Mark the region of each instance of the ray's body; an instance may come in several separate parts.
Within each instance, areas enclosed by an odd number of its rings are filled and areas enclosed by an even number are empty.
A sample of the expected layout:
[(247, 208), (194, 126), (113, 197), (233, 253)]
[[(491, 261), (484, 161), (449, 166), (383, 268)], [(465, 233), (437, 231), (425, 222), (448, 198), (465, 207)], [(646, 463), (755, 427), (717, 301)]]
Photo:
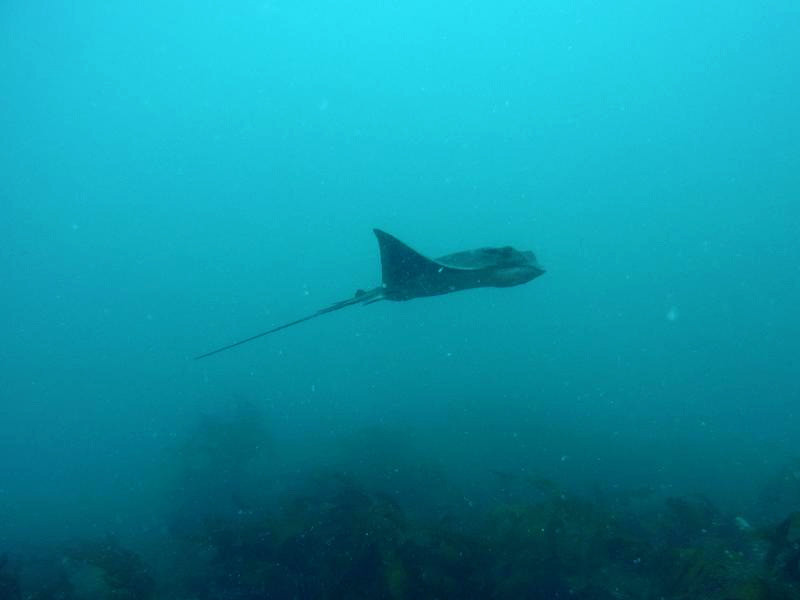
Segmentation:
[(509, 287), (526, 283), (546, 272), (538, 263), (533, 252), (517, 250), (509, 246), (480, 248), (451, 254), (435, 259), (427, 258), (393, 236), (379, 229), (374, 230), (379, 243), (382, 271), (382, 285), (366, 291), (358, 290), (353, 298), (334, 303), (311, 314), (260, 333), (195, 357), (199, 359), (207, 357), (314, 318), (356, 304), (368, 304), (382, 300), (402, 301), (420, 297), (440, 295), (462, 290), (481, 287)]

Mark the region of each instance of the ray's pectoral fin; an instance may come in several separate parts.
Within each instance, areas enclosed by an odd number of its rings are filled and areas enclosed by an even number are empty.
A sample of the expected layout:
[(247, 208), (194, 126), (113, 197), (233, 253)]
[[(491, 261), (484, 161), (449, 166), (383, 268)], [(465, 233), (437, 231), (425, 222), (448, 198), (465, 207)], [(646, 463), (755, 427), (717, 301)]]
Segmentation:
[(442, 265), (426, 257), (393, 236), (379, 229), (373, 229), (379, 243), (382, 272), (382, 278), (383, 286), (391, 298), (392, 293), (407, 288), (409, 284), (422, 278), (433, 277), (443, 269)]

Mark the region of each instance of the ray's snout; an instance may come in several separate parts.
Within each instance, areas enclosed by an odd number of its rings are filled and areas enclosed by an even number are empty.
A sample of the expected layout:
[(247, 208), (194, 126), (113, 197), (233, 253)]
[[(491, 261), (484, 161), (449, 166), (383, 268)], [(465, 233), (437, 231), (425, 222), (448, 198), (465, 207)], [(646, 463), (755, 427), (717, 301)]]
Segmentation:
[(541, 275), (545, 273), (546, 269), (539, 264), (537, 259), (535, 255), (532, 251), (524, 251), (523, 254), (526, 260), (529, 267), (533, 274), (532, 279)]
[(526, 283), (540, 276), (545, 273), (545, 269), (538, 263), (532, 253), (525, 253), (526, 260), (523, 263), (510, 266), (499, 270), (496, 274), (496, 287), (509, 287)]

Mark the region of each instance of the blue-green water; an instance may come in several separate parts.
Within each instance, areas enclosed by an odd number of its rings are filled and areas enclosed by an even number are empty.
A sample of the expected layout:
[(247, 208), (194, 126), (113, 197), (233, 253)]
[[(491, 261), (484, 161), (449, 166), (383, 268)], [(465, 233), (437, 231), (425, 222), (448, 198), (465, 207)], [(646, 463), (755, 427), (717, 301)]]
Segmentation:
[[(0, 337), (0, 554), (110, 533), (135, 546), (159, 545), (172, 504), (164, 489), (184, 441), (207, 415), (232, 415), (246, 405), (263, 417), (271, 482), (323, 467), (355, 472), (371, 459), (373, 472), (399, 472), (398, 459), (434, 463), (454, 491), (436, 500), (455, 509), (496, 501), (495, 473), (528, 474), (571, 490), (646, 488), (671, 496), (703, 495), (727, 512), (758, 520), (763, 487), (800, 457), (800, 343), (800, 120), (797, 109), (800, 11), (794, 2), (695, 3), (585, 2), (264, 2), (5, 2), (0, 9), (0, 238)], [(381, 281), (373, 227), (382, 227), (431, 257), (482, 245), (533, 249), (548, 273), (525, 286), (349, 308), (199, 362), (192, 356), (311, 312)], [(410, 450), (386, 451), (379, 442), (396, 434)], [(380, 432), (363, 443), (362, 431)]]

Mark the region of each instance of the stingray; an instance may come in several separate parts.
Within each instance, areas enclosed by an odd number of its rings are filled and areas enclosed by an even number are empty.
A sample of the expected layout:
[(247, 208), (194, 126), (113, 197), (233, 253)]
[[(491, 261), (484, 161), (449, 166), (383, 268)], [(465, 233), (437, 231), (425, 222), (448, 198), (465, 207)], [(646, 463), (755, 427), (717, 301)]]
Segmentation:
[(511, 287), (526, 283), (543, 274), (545, 270), (539, 265), (533, 252), (517, 250), (509, 246), (479, 248), (450, 254), (434, 259), (427, 258), (395, 237), (379, 229), (373, 229), (379, 244), (382, 273), (382, 282), (380, 286), (367, 290), (359, 289), (352, 298), (337, 302), (306, 316), (200, 355), (194, 359), (200, 359), (222, 352), (319, 316), (358, 304), (365, 305), (383, 300), (403, 301), (421, 297), (440, 295), (473, 288), (488, 287)]

